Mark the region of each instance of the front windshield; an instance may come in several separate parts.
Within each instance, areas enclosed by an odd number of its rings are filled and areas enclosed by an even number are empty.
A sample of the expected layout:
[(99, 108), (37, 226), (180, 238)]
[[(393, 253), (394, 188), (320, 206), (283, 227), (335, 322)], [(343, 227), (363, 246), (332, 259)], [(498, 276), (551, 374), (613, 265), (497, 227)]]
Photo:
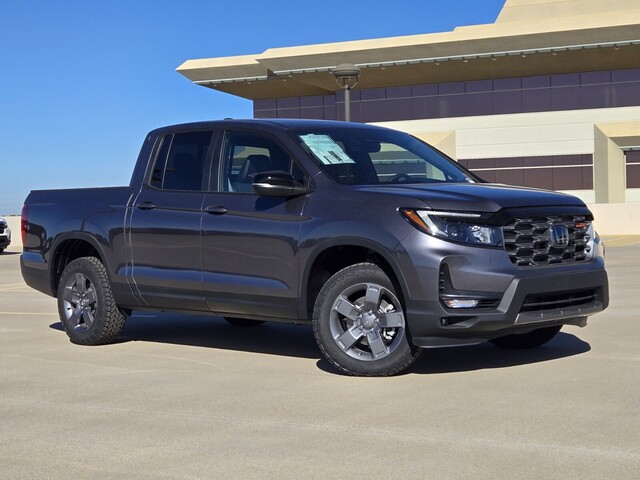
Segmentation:
[(325, 173), (335, 181), (342, 184), (355, 185), (393, 184), (462, 182), (473, 183), (478, 180), (435, 149), (408, 134), (397, 131), (371, 127), (350, 125), (342, 127), (319, 128), (311, 130), (299, 130), (292, 132), (303, 149), (307, 151)]

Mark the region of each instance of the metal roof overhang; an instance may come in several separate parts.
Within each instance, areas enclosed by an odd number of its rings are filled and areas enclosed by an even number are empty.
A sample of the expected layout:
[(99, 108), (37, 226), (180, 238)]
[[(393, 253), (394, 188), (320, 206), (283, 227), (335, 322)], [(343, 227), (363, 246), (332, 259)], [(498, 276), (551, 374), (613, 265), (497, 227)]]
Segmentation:
[(362, 69), (358, 89), (539, 75), (640, 67), (640, 24), (608, 27), (527, 34), (504, 35), (499, 37), (456, 40), (446, 38), (457, 36), (455, 32), (404, 37), (397, 37), (394, 45), (386, 39), (268, 50), (261, 55), (256, 55), (187, 61), (176, 70), (197, 84), (253, 100), (261, 99), (330, 94), (340, 89), (329, 71), (340, 63), (353, 63)]

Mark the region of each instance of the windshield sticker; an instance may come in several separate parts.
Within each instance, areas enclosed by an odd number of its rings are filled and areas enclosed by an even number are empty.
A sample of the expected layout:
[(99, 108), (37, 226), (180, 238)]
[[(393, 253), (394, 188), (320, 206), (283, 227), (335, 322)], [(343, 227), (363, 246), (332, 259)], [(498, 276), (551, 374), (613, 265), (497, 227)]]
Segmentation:
[(301, 135), (300, 137), (318, 159), (325, 165), (340, 164), (352, 164), (356, 162), (347, 155), (344, 151), (330, 136), (326, 135), (306, 134), (308, 135)]

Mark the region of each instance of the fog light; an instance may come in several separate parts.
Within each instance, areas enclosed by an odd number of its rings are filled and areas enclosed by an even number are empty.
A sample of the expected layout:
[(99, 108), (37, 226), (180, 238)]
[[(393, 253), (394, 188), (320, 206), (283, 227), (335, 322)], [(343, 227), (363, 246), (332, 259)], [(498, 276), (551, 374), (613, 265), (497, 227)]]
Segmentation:
[(449, 308), (454, 309), (470, 308), (474, 308), (478, 306), (480, 300), (470, 299), (443, 299), (444, 304)]

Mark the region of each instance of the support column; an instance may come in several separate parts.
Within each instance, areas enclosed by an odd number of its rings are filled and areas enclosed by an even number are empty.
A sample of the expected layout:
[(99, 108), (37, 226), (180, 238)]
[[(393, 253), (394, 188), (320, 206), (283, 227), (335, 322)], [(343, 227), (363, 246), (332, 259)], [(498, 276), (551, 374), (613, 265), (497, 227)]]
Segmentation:
[(450, 131), (446, 132), (409, 132), (414, 136), (428, 143), (452, 158), (457, 160), (456, 137), (455, 131)]
[(595, 125), (594, 140), (594, 181), (595, 197), (596, 203), (625, 203), (625, 162), (624, 153), (620, 147), (608, 136)]

